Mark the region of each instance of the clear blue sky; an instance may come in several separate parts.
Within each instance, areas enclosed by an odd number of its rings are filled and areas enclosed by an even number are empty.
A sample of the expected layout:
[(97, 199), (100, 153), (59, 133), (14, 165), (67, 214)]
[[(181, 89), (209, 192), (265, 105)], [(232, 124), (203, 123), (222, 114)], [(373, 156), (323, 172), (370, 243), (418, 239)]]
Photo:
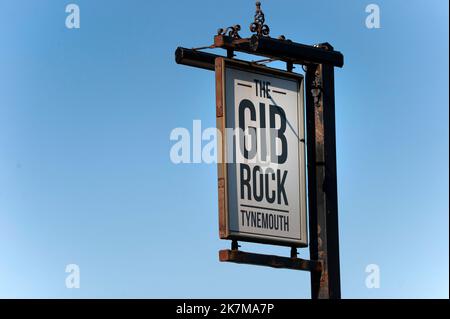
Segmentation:
[[(218, 250), (229, 247), (228, 242), (218, 240), (216, 165), (174, 165), (169, 158), (171, 129), (191, 126), (194, 119), (200, 119), (204, 127), (215, 126), (214, 76), (212, 72), (175, 65), (173, 53), (178, 44), (188, 47), (210, 45), (217, 28), (240, 23), (246, 36), (254, 13), (254, 0), (202, 1), (103, 1), (73, 0), (81, 8), (81, 29), (71, 31), (65, 27), (67, 1), (0, 0), (0, 297), (271, 297), (310, 298), (309, 273), (218, 263)], [(328, 41), (345, 54), (345, 67), (336, 71), (336, 112), (342, 289), (343, 298), (370, 298), (449, 297), (449, 83), (448, 1), (380, 1), (283, 1), (265, 0), (262, 5), (273, 36), (284, 34), (291, 39), (308, 44)], [(81, 267), (81, 289), (65, 288), (65, 265), (76, 263)], [(381, 29), (365, 28), (365, 6), (371, 3), (379, 4), (381, 11)], [(365, 267), (372, 263), (380, 265), (382, 286), (378, 289), (367, 289)], [(245, 244), (242, 249), (288, 255), (288, 249)], [(306, 248), (299, 255), (309, 258)]]

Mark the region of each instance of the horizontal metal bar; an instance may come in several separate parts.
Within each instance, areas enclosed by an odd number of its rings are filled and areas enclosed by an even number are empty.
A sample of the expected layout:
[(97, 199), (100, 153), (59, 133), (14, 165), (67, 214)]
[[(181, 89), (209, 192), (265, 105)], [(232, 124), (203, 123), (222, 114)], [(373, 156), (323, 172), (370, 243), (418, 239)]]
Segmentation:
[(181, 47), (178, 47), (175, 52), (175, 57), (176, 63), (194, 67), (196, 67), (213, 71), (215, 68), (215, 59), (222, 56), (218, 55), (195, 50), (185, 48)]
[(270, 255), (258, 254), (254, 253), (250, 253), (238, 250), (219, 250), (219, 260), (222, 262), (230, 262), (242, 264), (248, 264), (262, 266), (266, 266), (274, 268), (281, 268), (297, 270), (301, 270), (313, 272), (321, 272), (322, 266), (319, 261), (306, 260), (298, 258), (292, 258)]
[(254, 35), (250, 38), (246, 39), (235, 39), (229, 36), (221, 35), (214, 36), (214, 43), (215, 47), (219, 47), (224, 49), (238, 51), (280, 60), (297, 64), (328, 64), (338, 67), (342, 67), (344, 63), (344, 58), (342, 53), (333, 50), (333, 47), (327, 43), (319, 46), (313, 46), (296, 43), (288, 40), (283, 40), (266, 37), (259, 37)]
[(270, 57), (284, 57), (291, 60), (295, 63), (306, 64), (304, 63), (325, 64), (332, 65), (338, 67), (342, 67), (344, 63), (344, 57), (340, 52), (334, 51), (332, 46), (328, 44), (320, 44), (318, 47), (301, 44), (290, 41), (275, 39), (273, 38), (252, 36), (250, 46), (253, 51), (258, 52)]

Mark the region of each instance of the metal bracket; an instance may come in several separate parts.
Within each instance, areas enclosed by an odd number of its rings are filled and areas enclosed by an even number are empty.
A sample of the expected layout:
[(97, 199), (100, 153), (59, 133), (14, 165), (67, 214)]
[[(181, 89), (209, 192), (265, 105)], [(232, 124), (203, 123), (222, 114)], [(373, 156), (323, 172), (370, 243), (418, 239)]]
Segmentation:
[(297, 258), (298, 254), (298, 252), (296, 247), (292, 247), (291, 250), (291, 258)]
[(239, 32), (241, 30), (241, 26), (238, 24), (235, 25), (224, 29), (225, 28), (222, 28), (218, 29), (217, 34), (218, 35), (227, 35), (235, 39), (241, 39), (241, 35), (240, 37)]
[(238, 251), (241, 246), (239, 245), (237, 240), (232, 240), (231, 246), (231, 250), (234, 251)]

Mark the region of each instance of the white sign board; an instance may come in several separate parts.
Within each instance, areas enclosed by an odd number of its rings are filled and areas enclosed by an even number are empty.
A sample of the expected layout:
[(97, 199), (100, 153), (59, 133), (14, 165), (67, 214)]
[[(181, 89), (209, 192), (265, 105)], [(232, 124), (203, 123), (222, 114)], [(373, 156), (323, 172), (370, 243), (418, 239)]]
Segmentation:
[(300, 247), (307, 246), (306, 203), (306, 170), (304, 124), (303, 79), (300, 75), (220, 58), (216, 62), (217, 125), (220, 132), (218, 176), (219, 180), (219, 217), (221, 238)]

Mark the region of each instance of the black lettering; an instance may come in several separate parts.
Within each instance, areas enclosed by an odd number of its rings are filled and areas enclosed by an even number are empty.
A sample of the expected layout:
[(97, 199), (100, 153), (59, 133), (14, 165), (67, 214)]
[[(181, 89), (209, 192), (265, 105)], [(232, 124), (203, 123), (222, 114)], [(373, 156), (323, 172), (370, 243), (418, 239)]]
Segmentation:
[[(240, 176), (241, 180), (240, 185), (240, 195), (241, 199), (245, 199), (245, 186), (247, 189), (247, 199), (250, 200), (252, 199), (251, 194), (251, 187), (250, 183), (251, 175), (250, 167), (248, 165), (244, 164), (240, 164)], [(244, 170), (246, 173), (245, 178), (244, 175)]]
[[(255, 166), (253, 169), (253, 177), (252, 175), (253, 181), (253, 195), (255, 200), (259, 202), (263, 200), (264, 196), (264, 190), (263, 179), (264, 177), (259, 166)], [(258, 182), (257, 175), (259, 175), (259, 195), (257, 190), (258, 188)], [(260, 172), (259, 173), (259, 174), (256, 173)]]
[(239, 107), (239, 123), (240, 133), (239, 131), (240, 139), (240, 150), (242, 155), (247, 159), (252, 159), (256, 154), (256, 132), (253, 132), (253, 138), (251, 142), (251, 148), (249, 151), (246, 147), (244, 130), (245, 131), (246, 126), (245, 125), (245, 112), (247, 108), (250, 112), (250, 117), (251, 121), (256, 121), (256, 110), (254, 105), (249, 99), (245, 99), (240, 102)]
[(288, 205), (287, 196), (286, 197), (285, 187), (285, 183), (288, 171), (284, 171), (283, 176), (281, 182), (280, 179), (280, 175), (281, 171), (279, 170), (277, 170), (277, 189), (278, 195), (277, 193), (278, 200), (278, 204), (281, 204), (281, 195), (283, 195), (284, 203), (286, 205)]
[[(274, 163), (282, 164), (286, 162), (288, 154), (287, 140), (284, 134), (286, 130), (286, 116), (284, 111), (281, 107), (274, 105), (270, 105), (270, 124), (271, 150), (271, 162)], [(276, 139), (279, 139), (281, 142), (281, 154), (279, 155), (276, 154)], [(275, 117), (277, 114), (280, 118), (281, 125), (279, 129), (275, 129)]]
[(266, 127), (265, 103), (261, 103), (259, 104), (260, 112), (260, 147), (261, 161), (264, 162), (267, 160), (267, 156)]
[[(265, 180), (265, 187), (266, 199), (268, 203), (274, 203), (276, 198), (276, 193), (277, 192), (273, 191), (269, 193), (269, 175), (273, 176), (272, 177), (272, 180), (275, 180), (275, 174), (273, 170), (274, 169), (268, 168), (266, 169)], [(272, 194), (271, 196), (269, 195)]]

